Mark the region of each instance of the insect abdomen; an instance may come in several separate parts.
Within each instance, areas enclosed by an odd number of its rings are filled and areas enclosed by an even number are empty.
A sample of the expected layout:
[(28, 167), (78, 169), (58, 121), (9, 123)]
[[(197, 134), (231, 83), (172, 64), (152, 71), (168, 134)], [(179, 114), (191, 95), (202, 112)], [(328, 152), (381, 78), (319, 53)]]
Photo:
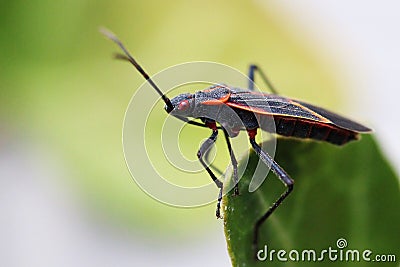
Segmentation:
[(352, 140), (357, 140), (358, 133), (344, 129), (338, 127), (332, 124), (328, 124), (320, 123), (312, 121), (304, 120), (296, 118), (280, 117), (274, 116), (276, 131), (277, 134), (290, 137), (307, 138), (328, 142), (337, 145), (342, 145)]

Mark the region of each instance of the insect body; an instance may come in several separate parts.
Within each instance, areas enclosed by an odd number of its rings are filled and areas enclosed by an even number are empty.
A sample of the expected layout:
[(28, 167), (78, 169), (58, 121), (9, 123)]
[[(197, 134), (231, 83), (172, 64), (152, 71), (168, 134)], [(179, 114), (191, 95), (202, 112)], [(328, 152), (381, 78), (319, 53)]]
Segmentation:
[[(325, 141), (337, 145), (342, 145), (358, 138), (359, 133), (369, 132), (370, 129), (360, 124), (321, 108), (299, 101), (289, 99), (273, 94), (257, 93), (252, 91), (230, 88), (225, 85), (216, 85), (205, 90), (197, 92), (193, 94), (182, 94), (172, 99), (174, 109), (171, 114), (177, 116), (199, 118), (207, 116), (214, 116), (216, 121), (222, 125), (229, 133), (230, 137), (236, 137), (240, 130), (259, 128), (263, 130), (285, 136), (301, 138), (308, 138), (321, 141)], [(228, 116), (223, 110), (225, 106), (236, 113), (242, 123), (235, 124), (233, 118)], [(262, 123), (267, 119), (271, 119), (272, 116), (275, 123), (272, 128), (268, 123)], [(213, 108), (210, 106), (218, 106), (218, 108)], [(244, 129), (240, 127), (243, 125)]]
[[(223, 131), (229, 152), (233, 170), (234, 194), (239, 195), (238, 182), (237, 162), (231, 146), (230, 138), (237, 136), (239, 132), (243, 130), (247, 131), (250, 143), (258, 156), (286, 186), (286, 190), (255, 224), (253, 235), (253, 248), (256, 252), (259, 228), (290, 193), (293, 189), (294, 182), (281, 166), (277, 164), (269, 154), (262, 150), (255, 140), (258, 128), (270, 132), (285, 136), (301, 138), (308, 138), (321, 141), (325, 141), (337, 145), (342, 145), (350, 141), (357, 139), (360, 133), (369, 133), (370, 129), (360, 124), (339, 115), (313, 105), (279, 96), (276, 91), (263, 72), (255, 65), (251, 65), (249, 71), (249, 91), (230, 87), (226, 85), (216, 85), (202, 91), (191, 93), (182, 94), (170, 99), (166, 97), (149, 76), (130, 54), (114, 34), (106, 30), (101, 30), (105, 35), (121, 47), (125, 54), (117, 54), (117, 58), (129, 61), (142, 75), (158, 93), (165, 103), (166, 112), (189, 124), (210, 128), (212, 132), (210, 136), (201, 146), (197, 153), (198, 159), (219, 189), (216, 213), (217, 218), (220, 218), (220, 205), (222, 197), (223, 184), (204, 161), (204, 155), (215, 142), (218, 136), (219, 130)], [(254, 76), (256, 70), (274, 94), (253, 92)], [(191, 119), (201, 119), (201, 123)]]

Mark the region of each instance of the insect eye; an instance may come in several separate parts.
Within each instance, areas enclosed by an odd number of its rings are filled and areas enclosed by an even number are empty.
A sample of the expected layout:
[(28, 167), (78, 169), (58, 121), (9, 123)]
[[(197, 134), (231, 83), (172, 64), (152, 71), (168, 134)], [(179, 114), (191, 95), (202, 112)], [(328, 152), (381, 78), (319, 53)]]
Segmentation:
[(180, 102), (178, 108), (178, 110), (183, 111), (188, 109), (190, 105), (188, 100), (183, 100), (185, 101)]

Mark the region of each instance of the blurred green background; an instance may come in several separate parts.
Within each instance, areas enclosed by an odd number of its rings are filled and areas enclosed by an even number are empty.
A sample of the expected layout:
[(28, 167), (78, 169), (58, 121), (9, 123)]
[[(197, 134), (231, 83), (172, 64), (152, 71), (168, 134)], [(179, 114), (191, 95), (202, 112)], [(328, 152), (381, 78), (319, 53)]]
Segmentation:
[[(268, 3), (241, 1), (42, 1), (18, 1), (2, 1), (0, 11), (0, 123), (0, 146), (2, 150), (4, 192), (14, 192), (12, 197), (5, 199), (4, 227), (10, 236), (2, 241), (10, 253), (5, 253), (5, 261), (24, 265), (15, 257), (32, 247), (24, 239), (30, 235), (33, 247), (46, 249), (51, 246), (53, 258), (47, 259), (47, 263), (58, 262), (59, 256), (70, 255), (69, 259), (75, 266), (93, 263), (92, 258), (98, 257), (100, 263), (113, 262), (113, 256), (120, 259), (131, 244), (137, 244), (138, 251), (130, 252), (140, 262), (153, 262), (146, 253), (156, 246), (160, 251), (169, 246), (162, 261), (185, 264), (168, 254), (171, 249), (188, 251), (192, 247), (194, 252), (185, 254), (189, 261), (199, 251), (209, 251), (214, 263), (221, 262), (230, 265), (223, 240), (222, 223), (214, 218), (214, 205), (193, 209), (182, 209), (166, 206), (152, 199), (141, 191), (130, 176), (125, 164), (121, 139), (124, 113), (132, 95), (144, 81), (132, 67), (112, 59), (112, 53), (119, 50), (98, 33), (99, 26), (105, 26), (116, 33), (151, 75), (167, 67), (184, 62), (202, 60), (219, 62), (246, 72), (249, 63), (257, 63), (267, 71), (282, 95), (297, 98), (345, 113), (347, 108), (342, 108), (344, 91), (340, 91), (337, 81), (340, 71), (334, 70), (328, 60), (306, 45), (310, 40), (304, 41), (277, 17), (286, 15), (276, 13), (276, 7), (269, 8)], [(87, 244), (109, 242), (108, 246), (77, 252), (71, 248), (80, 242), (81, 235), (88, 235)], [(41, 262), (46, 253), (31, 252), (26, 261)], [(209, 132), (196, 129), (187, 131), (189, 135), (201, 135), (196, 143), (207, 136)], [(194, 155), (198, 147), (188, 141), (186, 153)], [(197, 245), (218, 239), (217, 244)], [(164, 110), (159, 111), (160, 120), (166, 117)], [(75, 225), (80, 231), (71, 230), (69, 225)], [(367, 121), (368, 117), (364, 115), (359, 121)], [(207, 174), (203, 173), (204, 180), (208, 182)], [(81, 262), (79, 255), (86, 259)]]

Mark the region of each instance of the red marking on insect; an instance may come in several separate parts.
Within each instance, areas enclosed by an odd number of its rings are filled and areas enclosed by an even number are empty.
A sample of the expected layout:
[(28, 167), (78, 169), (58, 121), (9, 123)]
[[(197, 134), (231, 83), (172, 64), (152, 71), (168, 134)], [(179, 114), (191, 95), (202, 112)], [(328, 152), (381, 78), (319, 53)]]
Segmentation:
[(209, 128), (215, 131), (216, 129), (217, 131), (217, 126), (215, 122), (207, 122), (209, 121), (205, 122), (205, 125)]
[[(229, 93), (225, 95), (218, 99), (212, 99), (206, 100), (201, 103), (203, 105), (221, 105), (225, 103), (229, 100), (231, 93)], [(207, 92), (209, 93), (217, 89), (213, 89)], [(206, 92), (208, 91), (204, 91), (202, 92)]]
[(190, 106), (190, 104), (188, 100), (184, 100), (180, 102), (178, 106), (178, 110), (183, 111), (187, 110)]
[(247, 131), (248, 133), (248, 135), (250, 139), (254, 139), (257, 134), (257, 129), (251, 129)]

